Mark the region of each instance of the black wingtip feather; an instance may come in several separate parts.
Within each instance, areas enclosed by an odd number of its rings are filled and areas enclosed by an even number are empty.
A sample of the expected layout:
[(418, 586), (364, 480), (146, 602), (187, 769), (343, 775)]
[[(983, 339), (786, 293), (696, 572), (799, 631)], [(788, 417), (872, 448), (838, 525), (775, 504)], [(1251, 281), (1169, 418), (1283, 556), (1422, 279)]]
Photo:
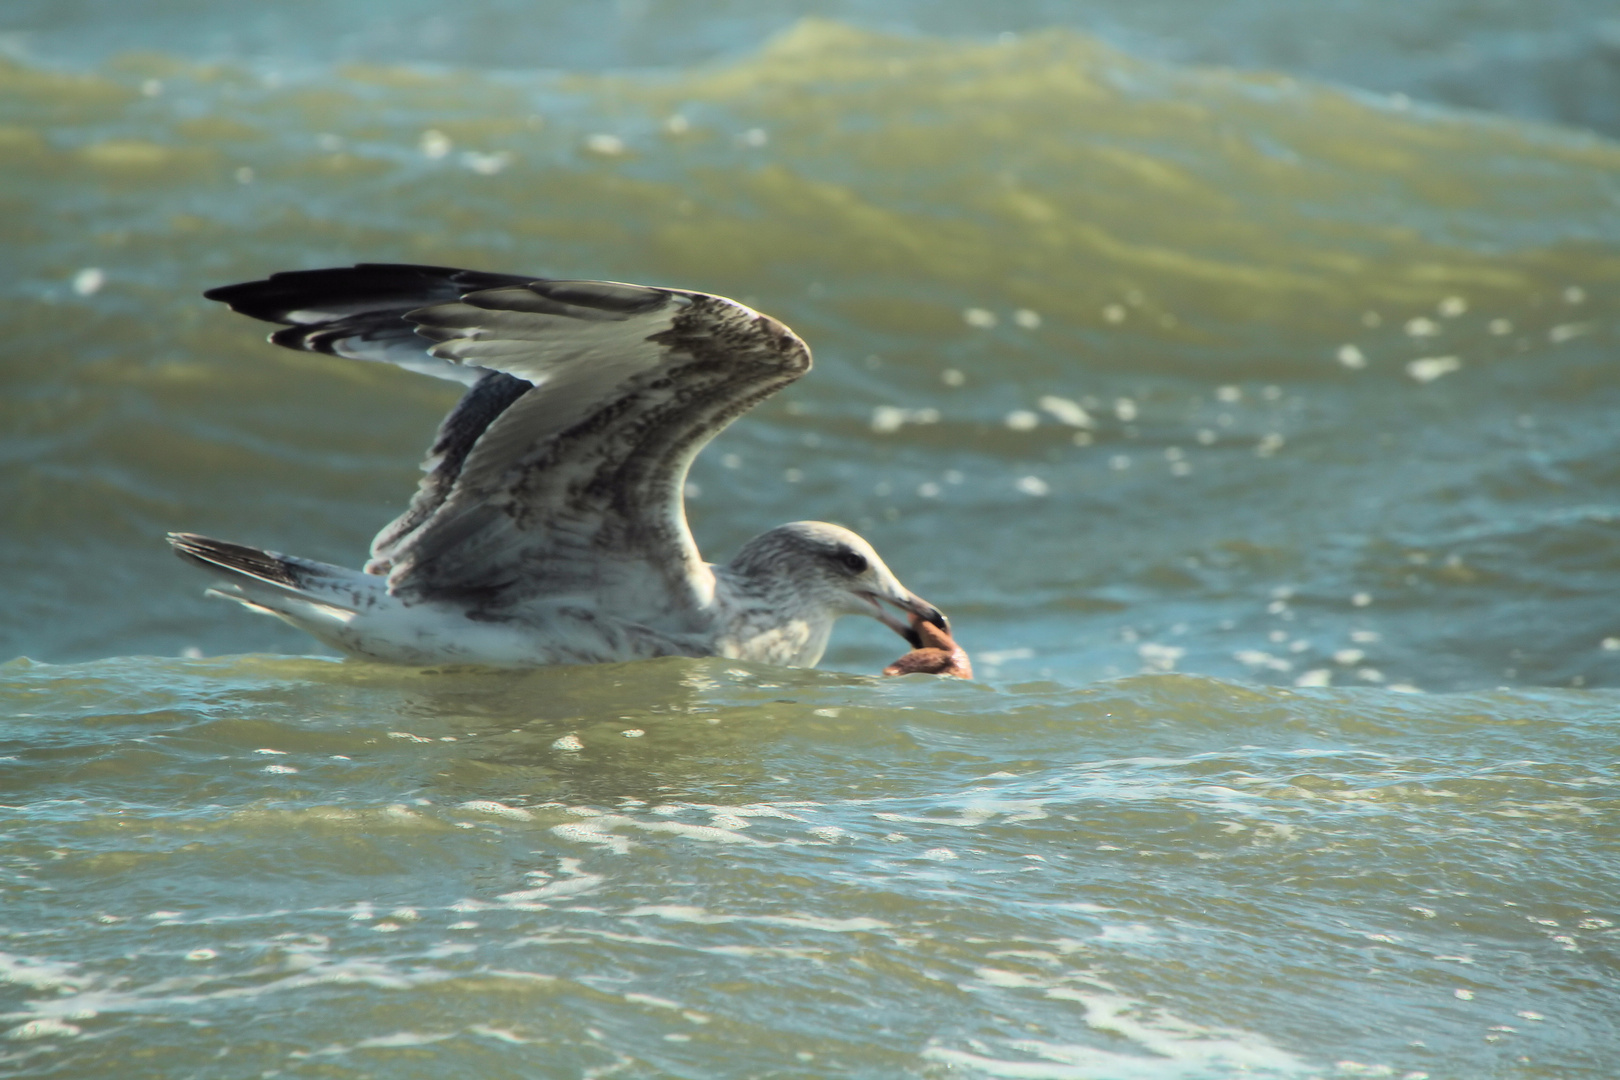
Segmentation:
[[(290, 349), (337, 355), (338, 344), (359, 337), (378, 336), (374, 330), (368, 335), (368, 327), (356, 327), (346, 323), (333, 323), (314, 326), (298, 325), (286, 325), (267, 336), (270, 343)], [(397, 331), (395, 336), (403, 336), (403, 332)], [(385, 329), (393, 328), (385, 324)]]
[[(511, 275), (429, 265), (364, 263), (355, 266), (278, 272), (265, 279), (215, 287), (204, 292), (204, 298), (227, 304), (232, 310), (265, 321), (283, 323), (324, 323), (364, 312), (391, 311), (400, 314), (416, 306), (452, 300), (470, 291), (524, 284), (537, 279), (531, 275)], [(295, 320), (289, 316), (302, 312), (320, 313), (318, 318)]]
[(274, 553), (243, 545), (189, 533), (170, 533), (167, 538), (177, 555), (186, 561), (207, 568), (220, 568), (295, 589), (302, 587), (303, 579), (297, 568)]

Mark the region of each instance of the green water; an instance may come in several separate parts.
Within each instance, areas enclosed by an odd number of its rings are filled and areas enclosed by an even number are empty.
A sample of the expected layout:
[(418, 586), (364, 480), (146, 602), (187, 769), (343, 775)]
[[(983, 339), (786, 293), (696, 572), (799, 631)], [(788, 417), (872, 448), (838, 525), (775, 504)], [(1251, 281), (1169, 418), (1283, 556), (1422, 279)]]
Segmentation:
[[(1152, 64), (1065, 29), (987, 40), (899, 37), (813, 21), (731, 61), (634, 75), (330, 65), (284, 70), (127, 52), (76, 70), (23, 59), (0, 64), (5, 355), (0, 376), (0, 657), (0, 783), (0, 1072), (33, 1077), (1340, 1077), (1611, 1077), (1619, 1053), (1615, 906), (1620, 535), (1620, 147), (1593, 134), (1412, 104), (1278, 76)], [(711, 558), (779, 521), (823, 517), (859, 528), (910, 586), (950, 613), (981, 681), (878, 680), (899, 642), (875, 623), (841, 625), (821, 672), (684, 661), (525, 673), (410, 672), (323, 659), (296, 631), (212, 600), (160, 540), (177, 527), (357, 566), (372, 533), (398, 511), (453, 388), (391, 369), (269, 348), (255, 326), (199, 299), (202, 289), (283, 268), (395, 259), (677, 285), (731, 294), (789, 322), (816, 350), (816, 371), (717, 440), (695, 467), (689, 511)]]

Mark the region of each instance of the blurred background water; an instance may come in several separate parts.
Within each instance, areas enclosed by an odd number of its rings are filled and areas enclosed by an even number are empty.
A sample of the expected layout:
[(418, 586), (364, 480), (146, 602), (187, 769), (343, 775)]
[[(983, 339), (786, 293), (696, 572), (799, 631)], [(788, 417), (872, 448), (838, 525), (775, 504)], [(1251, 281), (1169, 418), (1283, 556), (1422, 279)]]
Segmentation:
[[(0, 311), (0, 580), (1, 814), (0, 1069), (23, 1076), (385, 1076), (1610, 1077), (1616, 1058), (1616, 803), (1620, 443), (1620, 17), (1607, 2), (1029, 3), (349, 3), (13, 3), (0, 10)], [(874, 680), (898, 642), (878, 625), (842, 625), (819, 673), (689, 661), (526, 673), (410, 672), (335, 661), (285, 626), (210, 600), (160, 539), (178, 527), (352, 565), (403, 501), (453, 387), (394, 370), (267, 347), (257, 326), (200, 299), (202, 289), (273, 270), (392, 259), (685, 286), (733, 295), (791, 323), (816, 349), (816, 372), (721, 436), (694, 468), (688, 508), (712, 559), (778, 521), (824, 517), (861, 529), (909, 584), (951, 613), (981, 681)]]

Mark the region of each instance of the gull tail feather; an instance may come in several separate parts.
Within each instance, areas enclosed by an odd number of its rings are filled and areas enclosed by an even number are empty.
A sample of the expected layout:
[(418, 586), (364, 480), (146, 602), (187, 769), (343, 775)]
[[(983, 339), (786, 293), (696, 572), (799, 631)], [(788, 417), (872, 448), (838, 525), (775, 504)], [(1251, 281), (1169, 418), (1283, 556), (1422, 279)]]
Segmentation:
[(354, 570), (189, 533), (169, 533), (168, 540), (180, 558), (213, 574), (221, 583), (210, 589), (207, 594), (236, 601), (251, 609), (278, 617), (336, 647), (344, 648), (345, 631), (353, 619), (389, 600), (384, 578)]

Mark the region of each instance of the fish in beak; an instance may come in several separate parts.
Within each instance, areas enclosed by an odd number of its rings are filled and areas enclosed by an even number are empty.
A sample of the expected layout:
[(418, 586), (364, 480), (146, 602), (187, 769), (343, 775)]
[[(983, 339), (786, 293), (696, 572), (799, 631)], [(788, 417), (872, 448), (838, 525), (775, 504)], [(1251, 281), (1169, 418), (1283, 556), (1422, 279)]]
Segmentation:
[(862, 596), (871, 606), (873, 616), (906, 640), (914, 649), (923, 647), (922, 639), (909, 619), (898, 618), (889, 610), (890, 606), (934, 626), (949, 636), (949, 625), (946, 616), (935, 606), (903, 588), (886, 594), (863, 592)]

